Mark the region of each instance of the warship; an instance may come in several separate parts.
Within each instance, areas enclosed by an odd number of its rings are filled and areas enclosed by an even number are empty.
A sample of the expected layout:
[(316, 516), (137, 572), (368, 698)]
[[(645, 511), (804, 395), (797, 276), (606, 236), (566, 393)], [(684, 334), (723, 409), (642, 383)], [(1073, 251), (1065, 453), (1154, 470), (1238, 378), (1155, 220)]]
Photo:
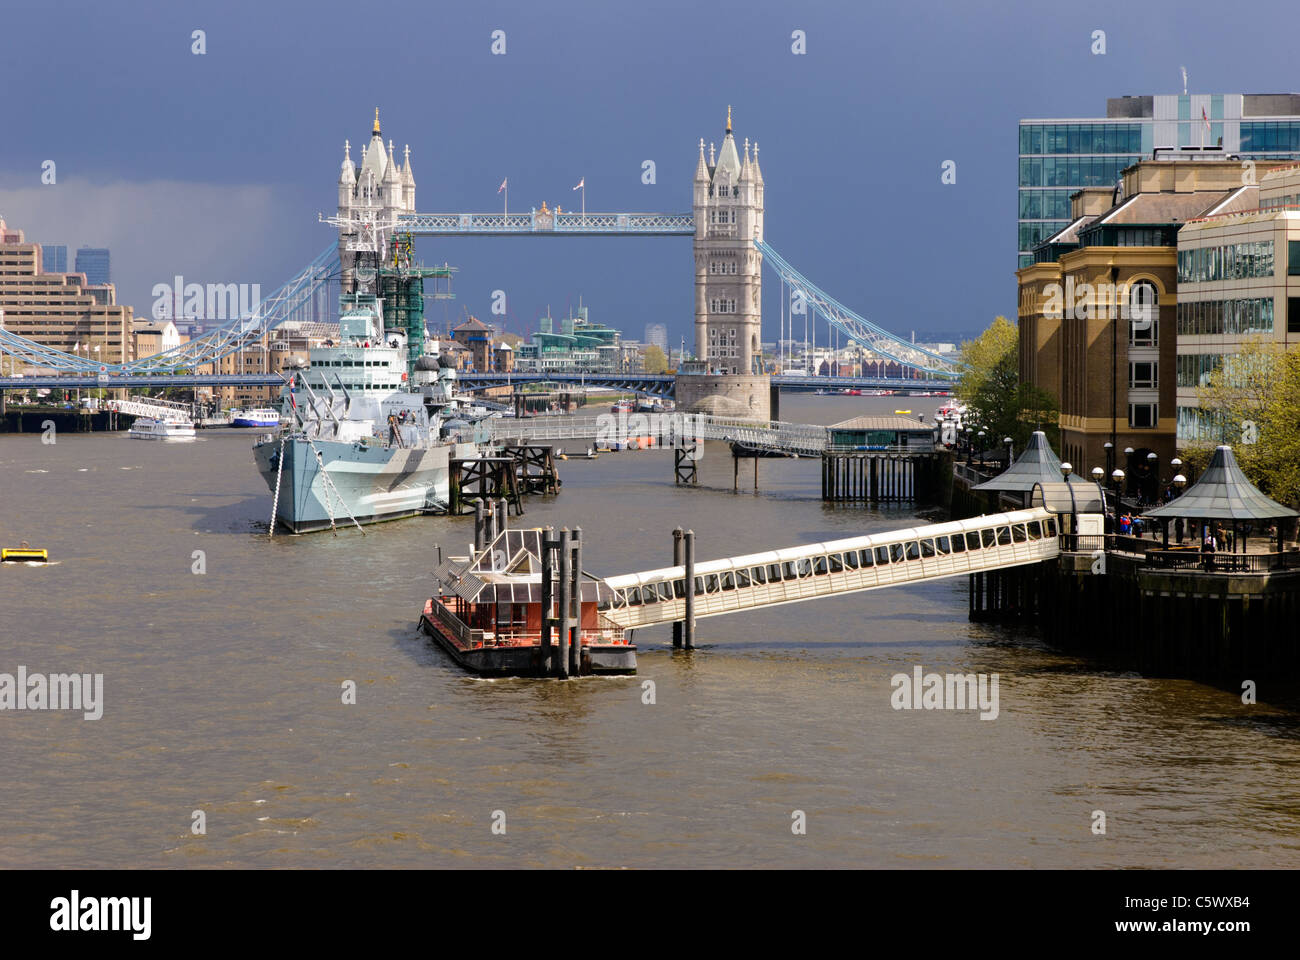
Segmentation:
[(422, 353), (409, 364), (408, 331), (384, 329), (382, 300), (369, 292), (342, 295), (338, 339), (310, 349), (308, 364), (292, 370), (282, 394), (282, 412), (287, 424), (279, 433), (262, 436), (254, 446), (255, 462), (273, 495), (272, 534), (278, 524), (297, 534), (336, 527), (339, 523), (365, 524), (448, 510), (452, 460), (479, 458), (490, 439), (490, 413), (472, 398), (458, 394), (454, 362), (435, 353)]

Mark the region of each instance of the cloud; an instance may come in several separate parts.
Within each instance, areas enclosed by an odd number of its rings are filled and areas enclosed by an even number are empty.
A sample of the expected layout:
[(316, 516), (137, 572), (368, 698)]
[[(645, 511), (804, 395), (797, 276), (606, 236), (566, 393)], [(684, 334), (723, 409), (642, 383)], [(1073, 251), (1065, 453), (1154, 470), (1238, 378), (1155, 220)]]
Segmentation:
[[(188, 283), (260, 283), (267, 294), (328, 243), (332, 232), (285, 229), (297, 219), (307, 225), (299, 203), (290, 203), (284, 192), (265, 184), (216, 184), (163, 180), (98, 184), (82, 179), (59, 180), (56, 185), (20, 184), (13, 177), (0, 179), (0, 213), (10, 229), (22, 229), (28, 242), (67, 243), (71, 270), (78, 246), (108, 247), (111, 252), (111, 269), (119, 303), (133, 305), (137, 317), (149, 317), (153, 285), (171, 282), (178, 274)], [(301, 248), (286, 250), (286, 233), (299, 235), (305, 243)], [(316, 250), (308, 248), (319, 239)]]

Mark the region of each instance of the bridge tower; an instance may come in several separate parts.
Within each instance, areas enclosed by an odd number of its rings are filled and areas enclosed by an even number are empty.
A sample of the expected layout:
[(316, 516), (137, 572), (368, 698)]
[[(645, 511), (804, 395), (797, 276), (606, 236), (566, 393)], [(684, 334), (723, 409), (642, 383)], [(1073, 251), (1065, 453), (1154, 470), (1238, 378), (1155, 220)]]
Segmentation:
[(711, 143), (707, 163), (702, 138), (693, 185), (695, 293), (695, 361), (678, 380), (678, 402), (698, 411), (768, 420), (770, 380), (763, 371), (761, 351), (761, 284), (762, 256), (752, 241), (763, 239), (764, 183), (758, 160), (758, 146), (744, 140), (743, 151), (736, 147), (729, 106), (722, 147), (716, 154)]
[(360, 253), (373, 250), (378, 255), (387, 249), (386, 239), (391, 234), (392, 224), (398, 214), (415, 212), (415, 183), (411, 167), (409, 145), (405, 147), (404, 165), (396, 161), (392, 140), (385, 146), (381, 131), (378, 108), (376, 108), (371, 141), (362, 147), (361, 167), (355, 167), (350, 155), (350, 143), (345, 140), (345, 152), (338, 183), (338, 217), (355, 226), (340, 226), (339, 249), (341, 265), (342, 291), (348, 293), (357, 292), (356, 265)]

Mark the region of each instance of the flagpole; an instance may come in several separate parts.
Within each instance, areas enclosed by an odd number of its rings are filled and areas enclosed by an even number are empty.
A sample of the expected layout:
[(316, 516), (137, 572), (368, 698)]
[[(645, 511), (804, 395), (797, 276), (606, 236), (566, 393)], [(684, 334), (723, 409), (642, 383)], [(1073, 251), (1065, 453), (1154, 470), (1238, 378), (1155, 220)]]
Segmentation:
[(582, 195), (582, 222), (585, 227), (585, 175), (582, 179), (583, 184), (581, 193)]

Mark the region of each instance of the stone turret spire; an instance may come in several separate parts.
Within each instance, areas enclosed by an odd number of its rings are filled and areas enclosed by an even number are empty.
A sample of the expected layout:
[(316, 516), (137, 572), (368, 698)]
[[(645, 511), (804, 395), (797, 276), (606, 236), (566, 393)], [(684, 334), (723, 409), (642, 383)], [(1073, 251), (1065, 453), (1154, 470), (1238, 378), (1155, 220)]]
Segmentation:
[(704, 142), (702, 137), (699, 142), (699, 156), (695, 178), (695, 182), (708, 182), (708, 172), (705, 160), (704, 147)]
[(350, 142), (345, 139), (345, 156), (342, 162), (339, 183), (342, 185), (354, 185), (356, 181), (354, 168), (350, 156)]
[(748, 139), (746, 138), (743, 143), (743, 148), (742, 161), (740, 171), (739, 182), (745, 183), (752, 179), (752, 174)]
[(711, 167), (716, 164), (715, 155), (715, 146), (713, 142), (710, 142), (709, 149), (709, 166)]
[(758, 159), (759, 147), (755, 140), (753, 152), (753, 158), (751, 176), (756, 183), (763, 184), (763, 179)]

